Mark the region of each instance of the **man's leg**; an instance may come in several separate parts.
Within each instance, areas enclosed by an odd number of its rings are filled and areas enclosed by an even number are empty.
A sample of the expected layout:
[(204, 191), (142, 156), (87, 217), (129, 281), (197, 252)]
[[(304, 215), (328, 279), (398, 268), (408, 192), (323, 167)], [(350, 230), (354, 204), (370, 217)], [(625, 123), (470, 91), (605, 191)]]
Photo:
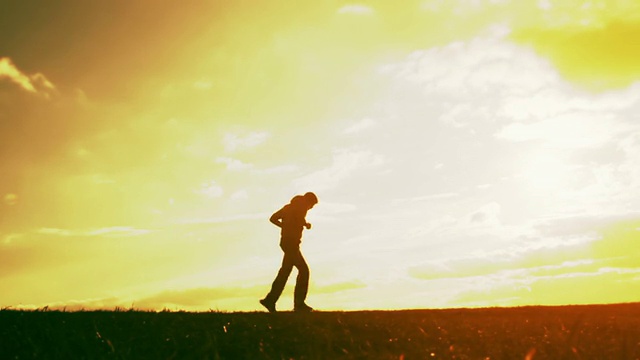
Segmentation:
[(294, 293), (294, 307), (299, 310), (305, 310), (309, 307), (305, 304), (305, 300), (308, 292), (309, 276), (309, 269), (307, 264), (302, 254), (298, 248), (298, 250), (294, 259), (293, 266), (297, 267), (298, 273)]
[(285, 252), (283, 258), (282, 264), (275, 279), (272, 284), (271, 290), (264, 300), (268, 304), (273, 304), (275, 309), (275, 304), (279, 298), (283, 291), (289, 276), (291, 272), (294, 265), (294, 254), (290, 252)]

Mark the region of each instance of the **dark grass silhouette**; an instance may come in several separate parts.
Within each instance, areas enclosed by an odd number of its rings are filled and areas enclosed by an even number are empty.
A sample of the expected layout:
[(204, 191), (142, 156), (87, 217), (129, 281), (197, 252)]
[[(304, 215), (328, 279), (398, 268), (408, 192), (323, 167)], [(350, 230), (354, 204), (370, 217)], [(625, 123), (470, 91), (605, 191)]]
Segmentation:
[(0, 310), (0, 358), (5, 359), (636, 359), (640, 357), (640, 303), (628, 304), (575, 306), (466, 309), (385, 311), (291, 313), (209, 313), (118, 311), (89, 311), (85, 312)]

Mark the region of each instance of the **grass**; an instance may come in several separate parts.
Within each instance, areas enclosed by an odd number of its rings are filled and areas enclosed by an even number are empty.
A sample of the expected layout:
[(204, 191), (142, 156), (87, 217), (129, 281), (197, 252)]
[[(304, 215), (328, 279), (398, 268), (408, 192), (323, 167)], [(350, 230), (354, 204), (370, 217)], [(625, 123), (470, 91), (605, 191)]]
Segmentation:
[(149, 312), (129, 310), (68, 312), (47, 310), (36, 311), (0, 310), (0, 359), (7, 359), (640, 359), (640, 303), (631, 304), (541, 307), (428, 310), (296, 313), (225, 313)]

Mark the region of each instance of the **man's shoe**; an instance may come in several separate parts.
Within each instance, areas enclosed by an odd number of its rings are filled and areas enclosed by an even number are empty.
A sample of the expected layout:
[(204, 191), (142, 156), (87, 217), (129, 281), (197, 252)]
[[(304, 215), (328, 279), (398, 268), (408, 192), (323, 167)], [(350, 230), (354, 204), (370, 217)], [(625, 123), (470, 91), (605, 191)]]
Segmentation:
[(294, 309), (295, 312), (312, 312), (314, 309), (306, 304), (304, 303), (295, 306)]
[(272, 303), (266, 300), (267, 299), (262, 299), (259, 302), (271, 313), (273, 313), (277, 312), (275, 305), (275, 303)]

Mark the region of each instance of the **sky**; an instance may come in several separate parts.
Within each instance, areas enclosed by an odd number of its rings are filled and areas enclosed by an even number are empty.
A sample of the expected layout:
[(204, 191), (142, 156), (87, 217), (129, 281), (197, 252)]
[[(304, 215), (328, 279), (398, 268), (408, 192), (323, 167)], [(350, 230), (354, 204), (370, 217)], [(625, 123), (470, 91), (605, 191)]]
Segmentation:
[[(279, 231), (267, 219), (297, 194), (314, 191), (320, 202), (306, 216), (313, 229), (305, 231), (301, 248), (312, 272), (307, 304), (322, 310), (395, 309), (640, 302), (640, 61), (640, 4), (634, 0), (587, 1), (501, 0), (313, 1), (120, 0), (95, 2), (64, 0), (54, 2), (1, 0), (0, 5), (0, 308), (33, 308), (257, 311), (280, 266)], [(295, 270), (277, 308), (291, 309)]]

